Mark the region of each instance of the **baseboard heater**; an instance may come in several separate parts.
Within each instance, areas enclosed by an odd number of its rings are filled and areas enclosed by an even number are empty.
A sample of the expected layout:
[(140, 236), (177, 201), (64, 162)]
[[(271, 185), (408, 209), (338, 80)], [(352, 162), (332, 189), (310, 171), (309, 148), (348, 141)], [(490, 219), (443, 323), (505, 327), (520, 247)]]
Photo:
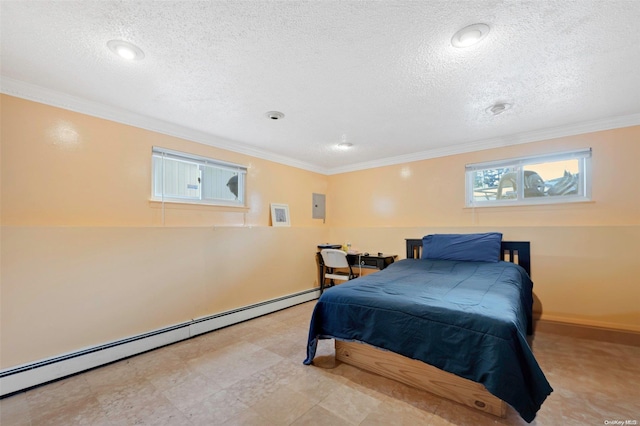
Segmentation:
[(306, 291), (289, 295), (225, 312), (192, 320), (139, 335), (100, 345), (0, 371), (0, 398), (78, 373), (154, 349), (228, 326), (319, 298), (319, 290), (312, 289)]

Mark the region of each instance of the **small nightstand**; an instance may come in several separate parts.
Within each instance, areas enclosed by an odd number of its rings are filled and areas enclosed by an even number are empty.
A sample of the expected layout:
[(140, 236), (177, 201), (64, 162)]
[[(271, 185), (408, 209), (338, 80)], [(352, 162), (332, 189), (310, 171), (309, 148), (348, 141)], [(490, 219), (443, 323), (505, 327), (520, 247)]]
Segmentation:
[(378, 255), (372, 254), (367, 255), (361, 254), (357, 254), (355, 255), (347, 255), (349, 261), (352, 265), (359, 266), (363, 268), (376, 269), (381, 270), (385, 268), (392, 263), (397, 259), (397, 255), (383, 254)]

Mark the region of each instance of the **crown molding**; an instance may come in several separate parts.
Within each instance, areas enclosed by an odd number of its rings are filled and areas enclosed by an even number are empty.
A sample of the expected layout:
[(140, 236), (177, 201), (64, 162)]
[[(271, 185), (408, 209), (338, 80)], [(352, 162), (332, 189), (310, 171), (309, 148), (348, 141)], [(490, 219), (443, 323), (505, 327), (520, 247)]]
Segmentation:
[(258, 149), (248, 147), (232, 141), (199, 131), (117, 108), (86, 100), (39, 86), (3, 76), (0, 81), (0, 92), (13, 96), (144, 129), (238, 153), (325, 175), (331, 175), (405, 163), (507, 146), (541, 141), (556, 138), (640, 125), (640, 113), (628, 115), (588, 121), (501, 137), (467, 142), (463, 144), (365, 162), (329, 169)]
[(606, 118), (522, 133), (500, 137), (468, 142), (460, 145), (430, 150), (366, 162), (357, 163), (347, 166), (329, 169), (325, 174), (330, 175), (344, 173), (429, 159), (490, 149), (541, 141), (557, 138), (640, 125), (640, 113), (630, 115)]
[(247, 147), (236, 142), (203, 132), (121, 109), (90, 101), (32, 84), (2, 76), (0, 83), (0, 92), (12, 96), (68, 110), (171, 136), (238, 153), (326, 175), (328, 170), (312, 164), (258, 149)]

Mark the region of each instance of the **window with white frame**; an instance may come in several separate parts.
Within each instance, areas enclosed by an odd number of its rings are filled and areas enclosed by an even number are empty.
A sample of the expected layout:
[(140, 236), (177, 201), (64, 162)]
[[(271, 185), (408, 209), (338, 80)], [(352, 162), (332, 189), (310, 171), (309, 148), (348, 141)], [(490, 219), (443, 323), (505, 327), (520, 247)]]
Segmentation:
[(589, 201), (591, 197), (591, 148), (553, 154), (519, 158), (472, 164), (466, 165), (466, 206), (471, 207), (542, 204), (564, 202)]
[(245, 185), (247, 168), (244, 166), (190, 154), (179, 152), (153, 146), (152, 155), (152, 199), (157, 201), (182, 202), (217, 205), (238, 206), (245, 206)]

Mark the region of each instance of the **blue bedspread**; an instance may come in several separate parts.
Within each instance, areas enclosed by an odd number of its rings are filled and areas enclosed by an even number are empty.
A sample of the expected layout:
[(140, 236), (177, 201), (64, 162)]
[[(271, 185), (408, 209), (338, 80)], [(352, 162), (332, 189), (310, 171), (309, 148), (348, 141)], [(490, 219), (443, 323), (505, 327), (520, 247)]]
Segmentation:
[(314, 358), (318, 339), (334, 338), (341, 340), (362, 342), (422, 361), (446, 371), (482, 384), (494, 395), (508, 403), (528, 422), (533, 420), (542, 403), (552, 390), (532, 353), (526, 339), (527, 332), (531, 333), (532, 283), (522, 267), (506, 262), (463, 262), (459, 261), (406, 259), (392, 264), (382, 271), (330, 288), (320, 297), (311, 319), (306, 364), (310, 364)]

